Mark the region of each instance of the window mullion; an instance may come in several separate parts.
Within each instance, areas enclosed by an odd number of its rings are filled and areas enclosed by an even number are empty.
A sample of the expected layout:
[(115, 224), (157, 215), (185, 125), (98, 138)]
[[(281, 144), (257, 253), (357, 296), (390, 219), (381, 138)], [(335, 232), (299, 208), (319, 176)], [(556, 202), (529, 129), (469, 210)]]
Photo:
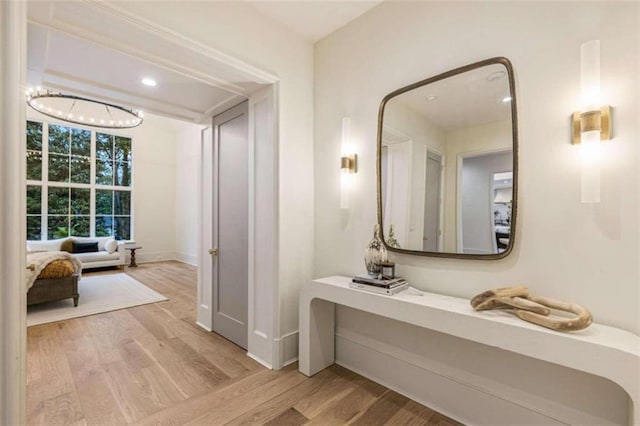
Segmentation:
[(91, 147), (90, 170), (90, 236), (95, 238), (96, 232), (96, 206), (95, 208), (96, 200), (96, 172), (97, 168), (96, 163), (96, 132), (92, 130), (91, 135)]
[(42, 168), (41, 182), (42, 188), (41, 192), (42, 196), (41, 201), (41, 239), (48, 239), (48, 172), (49, 140), (49, 124), (43, 121), (42, 126)]

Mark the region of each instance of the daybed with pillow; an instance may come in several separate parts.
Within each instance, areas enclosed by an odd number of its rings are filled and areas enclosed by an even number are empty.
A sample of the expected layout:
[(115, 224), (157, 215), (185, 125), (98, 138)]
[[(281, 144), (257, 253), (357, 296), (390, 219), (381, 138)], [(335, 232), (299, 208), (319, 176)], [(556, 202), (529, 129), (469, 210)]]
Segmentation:
[(124, 243), (118, 242), (112, 237), (98, 237), (94, 238), (86, 237), (71, 237), (59, 239), (39, 241), (27, 241), (27, 248), (28, 252), (45, 252), (61, 251), (71, 253), (80, 261), (82, 269), (86, 269), (113, 266), (124, 267), (125, 261), (125, 254)]
[(74, 306), (78, 305), (79, 296), (78, 289), (78, 281), (80, 276), (81, 264), (77, 258), (69, 253), (58, 251), (48, 251), (46, 252), (27, 253), (27, 260), (26, 278), (27, 290), (27, 305), (30, 305), (69, 298), (73, 298)]

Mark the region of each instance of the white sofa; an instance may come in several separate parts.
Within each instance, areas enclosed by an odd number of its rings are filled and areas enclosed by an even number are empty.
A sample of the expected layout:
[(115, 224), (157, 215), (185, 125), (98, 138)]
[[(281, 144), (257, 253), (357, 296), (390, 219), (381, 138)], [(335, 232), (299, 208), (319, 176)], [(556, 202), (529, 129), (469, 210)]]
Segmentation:
[[(73, 253), (81, 262), (83, 270), (93, 268), (115, 266), (124, 267), (125, 261), (125, 244), (122, 242), (116, 242), (113, 237), (97, 237), (93, 238), (87, 237), (70, 237), (72, 240), (80, 242), (98, 242), (98, 251), (86, 253)], [(45, 240), (35, 240), (27, 241), (27, 251), (62, 251), (62, 243), (70, 238), (61, 238), (63, 239)]]

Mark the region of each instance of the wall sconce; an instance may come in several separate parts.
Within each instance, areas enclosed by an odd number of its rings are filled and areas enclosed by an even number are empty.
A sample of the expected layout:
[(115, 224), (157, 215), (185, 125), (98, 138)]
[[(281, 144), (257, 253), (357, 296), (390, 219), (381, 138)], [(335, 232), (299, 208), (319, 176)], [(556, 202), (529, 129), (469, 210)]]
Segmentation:
[(357, 155), (355, 154), (351, 139), (351, 122), (350, 118), (346, 117), (342, 119), (342, 131), (341, 180), (341, 198), (340, 205), (341, 209), (348, 209), (348, 198), (351, 176), (357, 172)]
[(582, 112), (574, 112), (572, 120), (572, 144), (580, 144), (581, 168), (581, 203), (600, 203), (600, 141), (611, 139), (612, 134), (611, 127), (611, 113), (609, 105), (602, 106), (600, 102), (600, 40), (592, 40), (581, 45), (581, 106)]

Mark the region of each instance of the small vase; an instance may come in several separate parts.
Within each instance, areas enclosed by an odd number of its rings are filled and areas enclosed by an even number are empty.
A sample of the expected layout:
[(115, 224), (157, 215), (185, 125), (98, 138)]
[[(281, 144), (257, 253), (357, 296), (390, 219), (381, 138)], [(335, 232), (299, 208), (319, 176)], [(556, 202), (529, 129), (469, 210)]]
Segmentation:
[(367, 270), (370, 275), (378, 275), (381, 271), (380, 263), (388, 261), (388, 254), (379, 234), (379, 225), (376, 223), (374, 230), (374, 234), (373, 238), (365, 250), (364, 260)]
[(392, 223), (390, 226), (388, 237), (387, 240), (387, 245), (390, 247), (397, 248), (401, 248), (399, 243), (395, 237), (394, 229)]

